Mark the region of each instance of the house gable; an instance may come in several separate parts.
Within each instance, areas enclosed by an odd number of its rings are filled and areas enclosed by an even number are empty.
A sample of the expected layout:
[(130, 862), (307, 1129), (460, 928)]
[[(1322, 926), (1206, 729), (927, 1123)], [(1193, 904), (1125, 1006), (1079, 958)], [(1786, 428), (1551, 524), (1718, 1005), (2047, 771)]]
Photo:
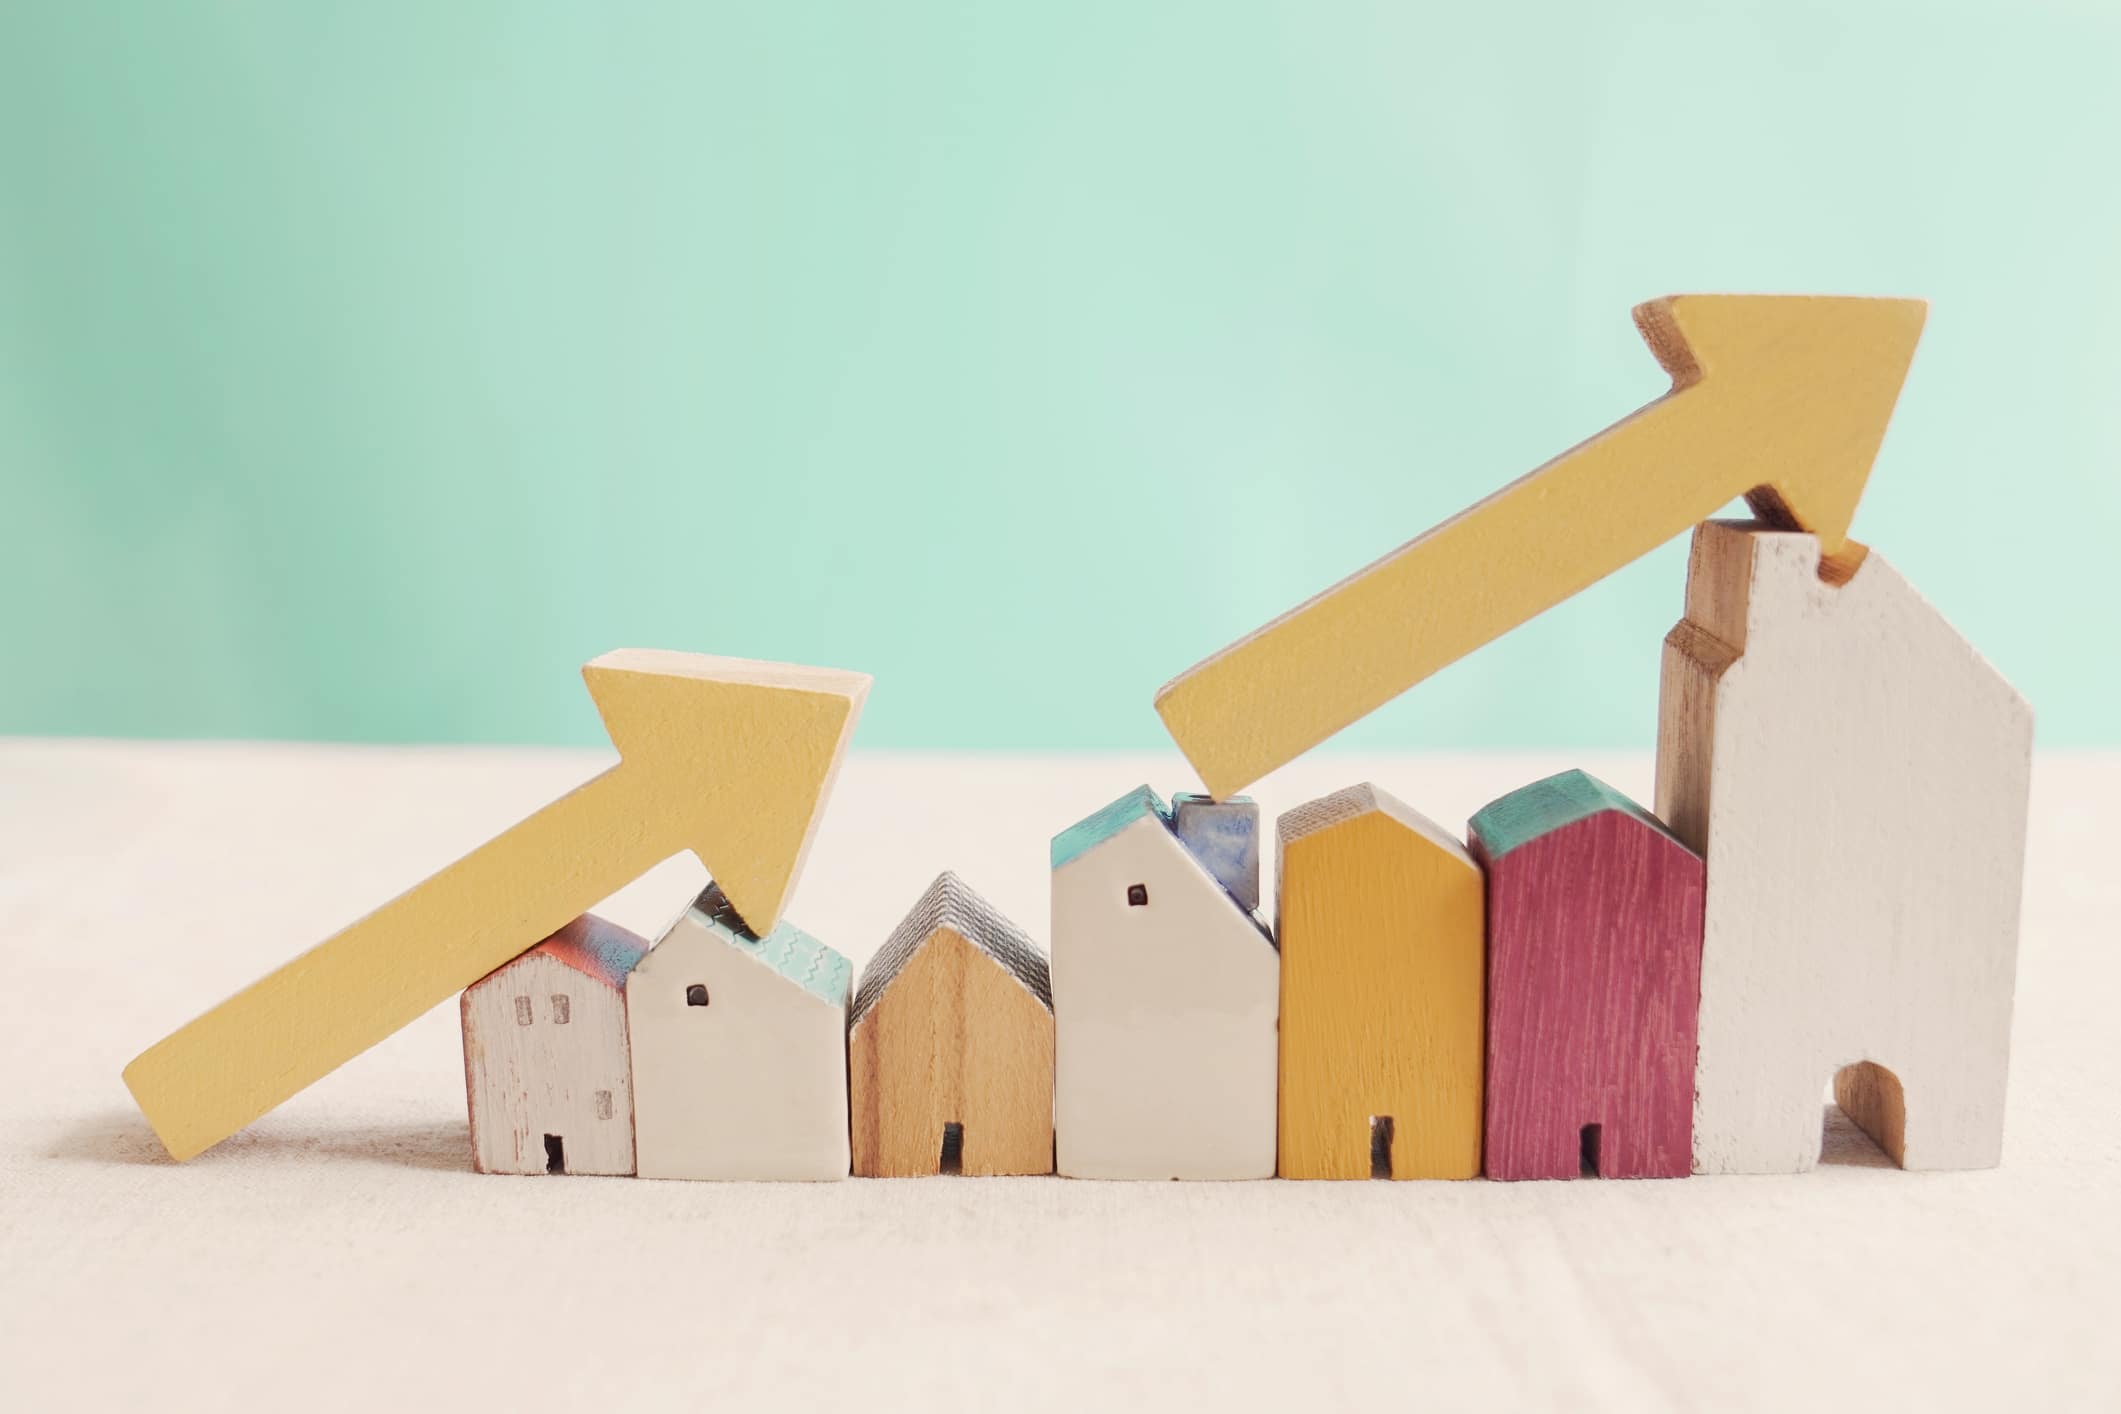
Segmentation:
[(1152, 788), (1144, 784), (1054, 836), (1050, 849), (1050, 866), (1056, 871), (1113, 838), (1138, 821), (1152, 818), (1169, 827), (1170, 810)]
[(1571, 769), (1517, 789), (1487, 805), (1473, 816), (1469, 830), (1478, 836), (1487, 860), (1495, 862), (1521, 847), (1607, 811), (1634, 820), (1684, 849), (1668, 827), (1639, 804), (1583, 770)]
[(1310, 837), (1361, 817), (1372, 816), (1395, 825), (1463, 863), (1466, 868), (1477, 873), (1480, 868), (1457, 835), (1376, 785), (1364, 782), (1298, 806), (1283, 814), (1277, 822), (1277, 837), (1283, 862), (1289, 850)]
[(479, 986), (533, 956), (547, 957), (615, 990), (623, 989), (625, 978), (647, 952), (649, 944), (643, 938), (593, 914), (583, 914), (473, 986)]
[(1035, 942), (953, 872), (947, 870), (936, 879), (863, 970), (850, 1015), (850, 1027), (858, 1026), (895, 980), (938, 931), (946, 928), (999, 968), (1050, 1013), (1052, 1005), (1049, 961)]
[[(1148, 785), (1143, 785), (1053, 837), (1050, 854), (1056, 883), (1072, 869), (1080, 868), (1085, 861), (1113, 851), (1141, 860), (1145, 868), (1155, 863), (1199, 876), (1232, 918), (1243, 922), (1250, 936), (1273, 946), (1272, 931), (1229, 890), (1213, 865), (1179, 838), (1171, 811)], [(1192, 893), (1190, 879), (1184, 887)]]
[(849, 996), (853, 967), (847, 958), (785, 920), (762, 940), (748, 932), (718, 886), (710, 884), (681, 918), (675, 922), (641, 966), (662, 971), (674, 958), (659, 964), (654, 960), (668, 942), (689, 935), (700, 941), (718, 943), (729, 951), (762, 967), (801, 992), (829, 1006), (844, 1007)]

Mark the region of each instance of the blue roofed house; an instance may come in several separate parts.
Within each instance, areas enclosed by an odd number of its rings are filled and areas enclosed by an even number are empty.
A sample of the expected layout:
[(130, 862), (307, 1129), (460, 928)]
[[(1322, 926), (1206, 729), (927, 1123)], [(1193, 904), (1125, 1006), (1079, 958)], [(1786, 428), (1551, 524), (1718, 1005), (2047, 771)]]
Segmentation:
[(637, 1173), (642, 1177), (705, 1179), (837, 1180), (849, 1172), (846, 1024), (852, 969), (847, 959), (785, 920), (763, 940), (748, 932), (720, 889), (710, 885), (626, 977), (626, 993), (633, 1073)]
[(1052, 840), (1052, 989), (1056, 1029), (1056, 1171), (1069, 1177), (1117, 1179), (1239, 1179), (1272, 1177), (1276, 1167), (1279, 962), (1270, 933), (1238, 896), (1257, 898), (1257, 848), (1244, 849), (1242, 811), (1221, 810), (1207, 832), (1218, 842), (1200, 854), (1189, 848), (1164, 801), (1144, 785), (1063, 832)]

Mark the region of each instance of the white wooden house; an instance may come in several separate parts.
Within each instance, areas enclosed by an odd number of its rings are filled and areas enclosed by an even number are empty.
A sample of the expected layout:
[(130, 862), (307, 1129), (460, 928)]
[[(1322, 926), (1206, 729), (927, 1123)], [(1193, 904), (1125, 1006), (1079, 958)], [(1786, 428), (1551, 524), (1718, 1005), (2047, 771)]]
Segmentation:
[[(1272, 1177), (1276, 1164), (1278, 958), (1269, 932), (1178, 836), (1166, 805), (1145, 785), (1056, 836), (1052, 844), (1052, 988), (1056, 1027), (1055, 1127), (1058, 1172), (1071, 1177), (1118, 1179), (1243, 1179)], [(1225, 851), (1216, 857), (1219, 868), (1243, 853)]]
[(2000, 1159), (2027, 819), (2032, 715), (2025, 701), (1878, 552), (1824, 568), (1813, 536), (1712, 521), (1696, 530), (1685, 618), (1667, 639), (1659, 745), (1658, 814), (1707, 861), (1693, 1142), (1695, 1172), (1788, 1172), (1811, 1168), (1822, 1149), (1822, 1089), (1830, 1079), (1843, 1109), (1906, 1168), (1988, 1168)]
[(785, 921), (763, 940), (747, 932), (720, 889), (711, 885), (667, 931), (627, 979), (627, 1010), (633, 1059), (638, 1171), (641, 1177), (700, 1179), (835, 1180), (848, 1176), (850, 1159), (846, 1035), (851, 966), (846, 958)]
[(647, 950), (645, 940), (594, 915), (584, 915), (464, 990), (460, 1005), (473, 1162), (479, 1173), (628, 1175), (635, 1171), (635, 1149), (624, 988), (628, 974)]

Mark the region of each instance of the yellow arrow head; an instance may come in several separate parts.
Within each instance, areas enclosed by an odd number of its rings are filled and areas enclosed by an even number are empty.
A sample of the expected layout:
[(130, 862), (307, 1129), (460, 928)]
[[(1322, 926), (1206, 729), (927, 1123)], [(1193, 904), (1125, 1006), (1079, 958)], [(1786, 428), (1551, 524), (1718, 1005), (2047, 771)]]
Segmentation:
[(626, 828), (676, 832), (675, 846), (691, 848), (722, 888), (747, 926), (763, 937), (776, 925), (801, 868), (872, 679), (856, 672), (654, 650), (617, 650), (586, 664), (583, 675), (639, 801)]
[(1680, 295), (1649, 302), (1635, 309), (1636, 323), (1680, 393), (1703, 383), (1691, 396), (1703, 399), (1720, 427), (1742, 429), (1746, 435), (1721, 441), (1713, 451), (1723, 469), (1749, 478), (1748, 500), (1756, 514), (1776, 525), (1814, 533), (1827, 557), (1841, 551), (1926, 321), (1926, 301), (1849, 297)]

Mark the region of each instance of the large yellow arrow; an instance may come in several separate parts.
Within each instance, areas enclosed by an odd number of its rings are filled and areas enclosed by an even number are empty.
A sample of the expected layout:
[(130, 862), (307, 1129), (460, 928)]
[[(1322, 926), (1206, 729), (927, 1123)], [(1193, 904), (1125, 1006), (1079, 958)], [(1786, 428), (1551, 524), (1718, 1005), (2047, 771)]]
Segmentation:
[(662, 860), (690, 848), (720, 884), (739, 915), (763, 937), (776, 923), (805, 855), (871, 680), (860, 673), (658, 651), (624, 650), (601, 656), (583, 669), (587, 684), (621, 760), (613, 767), (157, 1043), (125, 1068), (126, 1084), (170, 1154), (180, 1161), (201, 1153), (551, 933)]
[(1225, 797), (1291, 760), (1442, 668), (1678, 535), (1742, 493), (1769, 522), (1815, 533), (1828, 556), (1840, 552), (1925, 322), (1925, 302), (1885, 298), (1673, 296), (1637, 307), (1635, 322), (1674, 384), (1670, 393), (1190, 669), (1158, 691), (1156, 709), (1214, 797)]

